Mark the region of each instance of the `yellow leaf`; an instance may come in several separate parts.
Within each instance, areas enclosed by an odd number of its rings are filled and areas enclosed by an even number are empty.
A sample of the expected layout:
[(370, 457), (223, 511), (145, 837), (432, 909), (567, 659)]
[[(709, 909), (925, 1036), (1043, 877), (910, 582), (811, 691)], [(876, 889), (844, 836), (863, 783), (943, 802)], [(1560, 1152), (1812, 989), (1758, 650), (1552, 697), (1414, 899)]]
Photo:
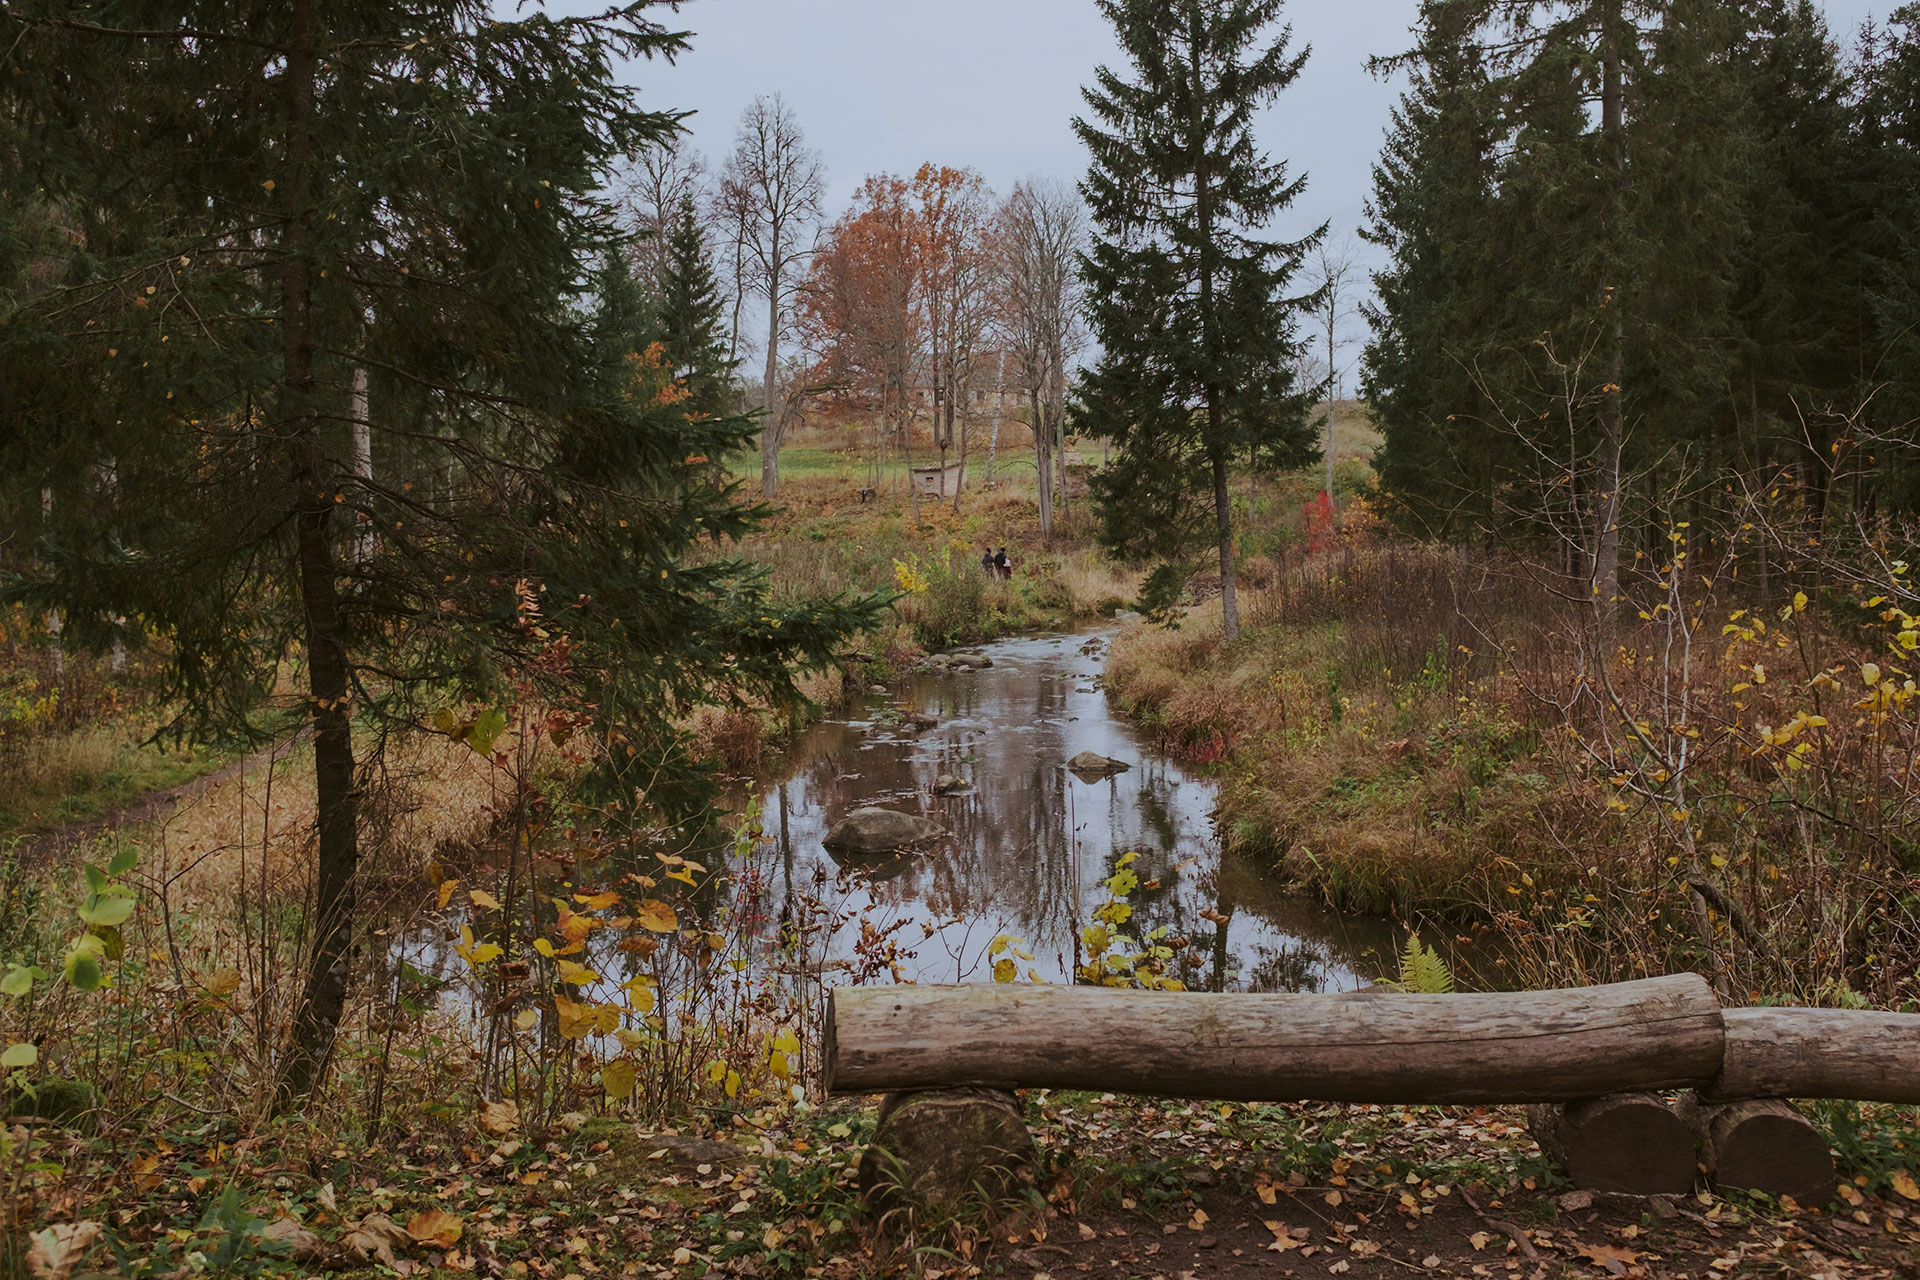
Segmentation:
[(450, 1248), (461, 1238), (463, 1227), (460, 1219), (447, 1211), (435, 1208), (418, 1213), (407, 1223), (406, 1232), (417, 1243), (443, 1249)]
[(602, 1087), (608, 1097), (621, 1100), (627, 1099), (633, 1094), (637, 1079), (637, 1072), (634, 1062), (621, 1058), (604, 1063), (601, 1070)]
[(515, 1015), (514, 1024), (517, 1029), (523, 1031), (531, 1030), (539, 1021), (538, 1011), (531, 1009), (521, 1011)]
[(1002, 958), (995, 963), (993, 967), (994, 980), (998, 983), (1012, 983), (1017, 978), (1017, 965), (1011, 958)]
[(640, 903), (635, 911), (635, 919), (641, 928), (657, 933), (668, 933), (677, 930), (679, 923), (676, 915), (669, 905), (657, 899), (647, 899)]
[(501, 903), (491, 894), (479, 889), (469, 890), (469, 899), (473, 906), (484, 909), (497, 910), (501, 909)]
[(1908, 1200), (1920, 1200), (1920, 1186), (1916, 1186), (1915, 1179), (1907, 1169), (1894, 1170), (1890, 1178), (1891, 1186), (1898, 1195)]
[(561, 981), (574, 986), (584, 986), (591, 985), (599, 981), (599, 975), (582, 965), (566, 960), (557, 960), (556, 969)]
[(453, 879), (444, 879), (439, 883), (438, 908), (444, 910), (447, 906), (453, 893), (458, 887), (458, 881)]

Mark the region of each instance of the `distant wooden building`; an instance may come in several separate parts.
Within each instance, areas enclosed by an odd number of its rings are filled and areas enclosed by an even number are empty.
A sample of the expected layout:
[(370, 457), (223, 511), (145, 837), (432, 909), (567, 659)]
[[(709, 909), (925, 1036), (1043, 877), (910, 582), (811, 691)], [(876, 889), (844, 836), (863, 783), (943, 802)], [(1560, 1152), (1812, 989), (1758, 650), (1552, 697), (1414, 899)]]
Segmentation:
[(945, 465), (918, 466), (911, 468), (911, 480), (922, 498), (943, 498), (955, 496), (962, 487), (962, 467), (957, 463)]

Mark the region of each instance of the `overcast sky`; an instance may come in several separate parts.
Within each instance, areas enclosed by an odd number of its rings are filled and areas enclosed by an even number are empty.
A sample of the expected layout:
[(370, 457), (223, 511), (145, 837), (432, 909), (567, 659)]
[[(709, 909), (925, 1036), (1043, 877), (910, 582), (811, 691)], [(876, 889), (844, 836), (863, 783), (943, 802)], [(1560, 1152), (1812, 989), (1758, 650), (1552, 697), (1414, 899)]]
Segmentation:
[[(907, 174), (927, 161), (977, 169), (998, 191), (1031, 174), (1078, 180), (1087, 163), (1069, 123), (1084, 108), (1079, 90), (1099, 63), (1117, 64), (1117, 49), (1092, 0), (688, 0), (678, 22), (695, 33), (691, 53), (676, 66), (641, 65), (632, 72), (649, 106), (693, 109), (692, 140), (716, 164), (729, 148), (742, 109), (756, 94), (780, 92), (794, 108), (811, 144), (822, 152), (831, 177), (829, 212), (837, 215), (865, 176), (882, 171)], [(1418, 0), (1294, 0), (1285, 11), (1296, 41), (1313, 47), (1303, 75), (1263, 119), (1259, 137), (1264, 147), (1310, 177), (1289, 233), (1330, 220), (1337, 234), (1358, 228), (1375, 156), (1398, 89), (1367, 74), (1366, 58), (1405, 50)], [(1826, 7), (1836, 33), (1850, 33), (1870, 11), (1885, 14), (1892, 0), (1830, 0)]]

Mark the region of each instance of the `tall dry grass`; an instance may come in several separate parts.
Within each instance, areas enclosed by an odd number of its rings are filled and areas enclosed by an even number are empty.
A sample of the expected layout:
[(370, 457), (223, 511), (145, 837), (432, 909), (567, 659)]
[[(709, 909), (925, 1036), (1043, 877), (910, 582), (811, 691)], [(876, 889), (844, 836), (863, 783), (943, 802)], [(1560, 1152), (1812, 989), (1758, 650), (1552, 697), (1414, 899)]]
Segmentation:
[(1387, 541), (1299, 555), (1249, 600), (1247, 633), (1237, 645), (1221, 644), (1216, 604), (1191, 612), (1176, 632), (1137, 628), (1115, 643), (1107, 681), (1118, 697), (1174, 750), (1221, 769), (1223, 822), (1230, 840), (1337, 905), (1476, 926), (1502, 936), (1503, 981), (1583, 983), (1686, 968), (1708, 973), (1732, 1001), (1774, 996), (1826, 1003), (1865, 1001), (1896, 1007), (1920, 996), (1920, 719), (1912, 692), (1864, 687), (1891, 640), (1886, 625), (1849, 590), (1791, 591), (1761, 608), (1730, 574), (1698, 583), (1644, 571), (1612, 642), (1601, 644), (1543, 567)]

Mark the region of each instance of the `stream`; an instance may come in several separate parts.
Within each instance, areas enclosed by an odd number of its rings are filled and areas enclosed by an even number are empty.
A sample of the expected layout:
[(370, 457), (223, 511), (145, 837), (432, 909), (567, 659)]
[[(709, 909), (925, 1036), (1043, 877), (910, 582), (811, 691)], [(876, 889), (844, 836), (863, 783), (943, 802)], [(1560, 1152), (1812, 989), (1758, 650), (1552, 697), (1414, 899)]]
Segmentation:
[[(1020, 978), (1070, 982), (1079, 931), (1107, 896), (1103, 883), (1130, 852), (1143, 886), (1131, 895), (1133, 936), (1162, 927), (1177, 950), (1175, 975), (1194, 990), (1320, 992), (1354, 989), (1392, 971), (1398, 938), (1384, 919), (1348, 916), (1275, 889), (1259, 869), (1224, 855), (1213, 820), (1216, 785), (1169, 758), (1111, 710), (1100, 683), (1112, 626), (1084, 633), (1015, 637), (981, 648), (993, 665), (977, 670), (928, 670), (860, 700), (841, 717), (814, 725), (797, 740), (780, 767), (753, 788), (765, 836), (747, 868), (736, 868), (735, 906), (769, 932), (805, 921), (820, 963), (860, 980), (989, 981), (995, 939), (1018, 939)], [(867, 805), (902, 810), (939, 822), (950, 834), (916, 853), (877, 857), (829, 854), (822, 838), (847, 812)], [(1086, 781), (1063, 763), (1085, 749), (1127, 763), (1125, 772)], [(971, 784), (961, 795), (935, 796), (933, 787), (944, 774)], [(938, 717), (931, 727), (915, 727), (914, 713)]]

